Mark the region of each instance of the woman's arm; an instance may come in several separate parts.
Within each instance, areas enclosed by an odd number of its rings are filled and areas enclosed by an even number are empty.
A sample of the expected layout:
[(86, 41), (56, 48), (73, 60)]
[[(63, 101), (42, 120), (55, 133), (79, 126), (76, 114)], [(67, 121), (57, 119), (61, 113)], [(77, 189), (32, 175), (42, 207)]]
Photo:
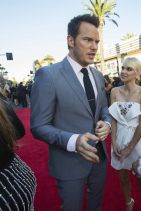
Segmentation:
[[(112, 116), (111, 132), (112, 142), (113, 150), (116, 156), (119, 157), (120, 157), (120, 152), (117, 146), (116, 140), (117, 128), (117, 123), (116, 118), (115, 120)], [(116, 96), (117, 88), (113, 88), (111, 92), (111, 97), (110, 95), (111, 99), (109, 100), (111, 100), (111, 104), (113, 104), (116, 100)]]
[[(122, 156), (121, 158), (122, 160), (128, 156), (132, 151), (138, 142), (140, 141), (141, 137), (141, 114), (139, 117), (139, 123), (135, 131), (131, 141), (127, 147), (121, 151)], [(140, 87), (140, 91), (139, 95), (140, 99), (139, 98), (140, 106), (140, 111), (141, 109), (141, 89)]]
[(135, 131), (132, 139), (128, 146), (124, 148), (121, 152), (121, 160), (125, 159), (132, 151), (138, 142), (141, 138), (141, 114), (139, 117), (139, 124), (136, 129)]

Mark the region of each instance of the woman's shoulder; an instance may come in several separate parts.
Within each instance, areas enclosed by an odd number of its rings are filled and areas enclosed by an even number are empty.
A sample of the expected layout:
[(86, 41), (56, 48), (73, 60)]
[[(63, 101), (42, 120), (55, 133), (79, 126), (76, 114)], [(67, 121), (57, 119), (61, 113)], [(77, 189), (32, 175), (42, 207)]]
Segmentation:
[(123, 86), (118, 86), (120, 87), (113, 87), (112, 90), (114, 92), (118, 92), (123, 89)]
[(124, 86), (119, 86), (121, 87), (115, 87), (111, 89), (111, 94), (114, 95), (115, 95), (122, 91), (123, 87)]

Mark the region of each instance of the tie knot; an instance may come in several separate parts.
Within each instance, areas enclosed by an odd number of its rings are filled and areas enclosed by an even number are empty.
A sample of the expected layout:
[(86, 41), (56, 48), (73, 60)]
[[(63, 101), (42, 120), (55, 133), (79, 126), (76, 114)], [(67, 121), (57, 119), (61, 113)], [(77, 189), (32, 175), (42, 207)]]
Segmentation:
[(82, 68), (81, 71), (85, 76), (88, 76), (88, 72), (87, 68)]

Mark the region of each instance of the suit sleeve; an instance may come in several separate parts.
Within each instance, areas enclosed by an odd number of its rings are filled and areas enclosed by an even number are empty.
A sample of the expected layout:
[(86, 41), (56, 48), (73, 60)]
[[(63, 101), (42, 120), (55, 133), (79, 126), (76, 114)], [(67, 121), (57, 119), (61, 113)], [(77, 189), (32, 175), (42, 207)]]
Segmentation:
[(31, 97), (31, 131), (34, 137), (49, 144), (58, 146), (66, 150), (67, 149), (67, 145), (69, 138), (74, 134), (55, 127), (53, 124), (53, 121), (55, 113), (56, 102), (57, 102), (55, 89), (54, 82), (50, 73), (49, 69), (41, 68), (43, 69), (38, 70), (36, 74), (34, 84), (32, 88)]

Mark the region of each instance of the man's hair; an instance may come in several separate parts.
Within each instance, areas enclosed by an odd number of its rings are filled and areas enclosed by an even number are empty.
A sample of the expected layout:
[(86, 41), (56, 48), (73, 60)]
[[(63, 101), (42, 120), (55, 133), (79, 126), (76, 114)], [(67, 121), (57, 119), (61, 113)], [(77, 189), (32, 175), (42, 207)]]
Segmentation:
[(68, 24), (68, 35), (70, 35), (74, 38), (76, 38), (77, 34), (78, 36), (80, 24), (83, 22), (89, 23), (93, 25), (97, 28), (99, 27), (99, 21), (98, 17), (94, 16), (96, 15), (85, 14), (83, 15), (81, 15), (77, 16), (70, 20), (70, 22)]

